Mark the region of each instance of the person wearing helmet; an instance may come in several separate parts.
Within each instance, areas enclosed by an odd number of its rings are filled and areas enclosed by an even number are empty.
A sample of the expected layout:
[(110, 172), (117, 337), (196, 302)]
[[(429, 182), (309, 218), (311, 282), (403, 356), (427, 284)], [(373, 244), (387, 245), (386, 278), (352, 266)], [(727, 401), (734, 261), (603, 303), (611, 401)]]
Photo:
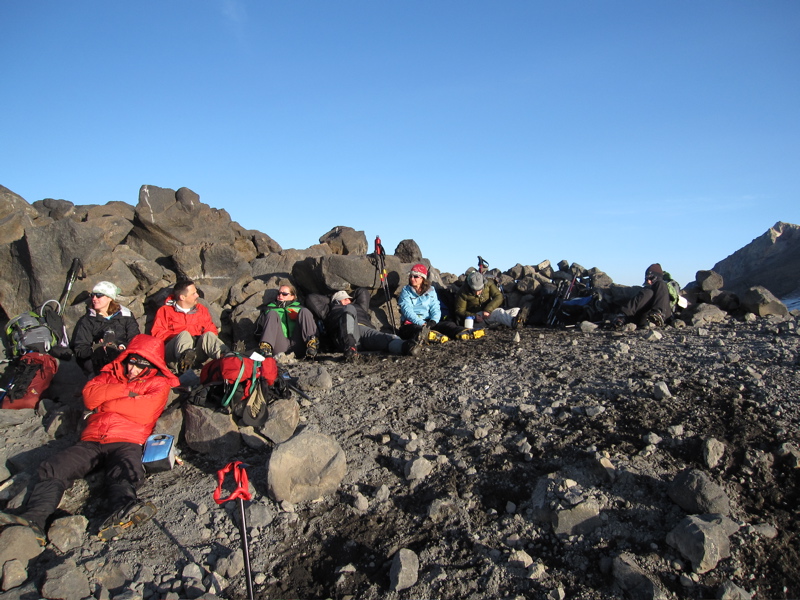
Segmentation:
[(149, 519), (156, 512), (153, 503), (139, 503), (136, 491), (146, 479), (142, 461), (142, 446), (152, 432), (158, 419), (165, 407), (172, 387), (176, 387), (181, 383), (169, 370), (165, 362), (163, 342), (151, 336), (138, 334), (115, 360), (102, 368), (101, 372), (87, 383), (83, 390), (84, 407), (90, 412), (79, 442), (42, 462), (38, 468), (38, 480), (21, 515), (0, 513), (0, 526), (19, 525), (30, 527), (42, 546), (46, 541), (45, 530), (48, 518), (56, 511), (63, 495), (75, 479), (81, 478), (100, 465), (104, 467), (110, 516), (102, 525), (99, 532), (101, 539), (106, 539), (110, 530), (116, 534)]

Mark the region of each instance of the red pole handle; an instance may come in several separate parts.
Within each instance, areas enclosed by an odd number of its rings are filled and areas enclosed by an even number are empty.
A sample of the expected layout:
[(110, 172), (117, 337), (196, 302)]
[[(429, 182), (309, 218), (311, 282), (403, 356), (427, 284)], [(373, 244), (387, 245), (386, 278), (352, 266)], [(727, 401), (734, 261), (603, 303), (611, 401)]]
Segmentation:
[[(228, 501), (238, 499), (251, 500), (251, 494), (249, 490), (249, 482), (247, 473), (241, 461), (235, 461), (227, 465), (217, 473), (218, 481), (218, 485), (213, 494), (213, 498), (217, 504), (222, 504)], [(227, 497), (221, 498), (222, 492), (222, 488), (225, 476), (229, 472), (233, 472), (234, 480), (237, 485), (236, 489)]]

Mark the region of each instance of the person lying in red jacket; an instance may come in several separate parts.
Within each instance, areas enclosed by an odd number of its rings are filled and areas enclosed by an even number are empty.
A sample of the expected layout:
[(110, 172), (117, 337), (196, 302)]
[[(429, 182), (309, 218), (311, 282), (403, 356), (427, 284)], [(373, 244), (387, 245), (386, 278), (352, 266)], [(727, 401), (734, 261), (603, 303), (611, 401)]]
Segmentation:
[(152, 335), (164, 342), (167, 362), (172, 369), (179, 374), (194, 367), (198, 363), (202, 364), (209, 358), (219, 358), (230, 352), (218, 336), (218, 330), (205, 306), (199, 303), (199, 293), (194, 282), (189, 279), (178, 281), (173, 288), (173, 292), (166, 300), (164, 305), (158, 309), (151, 330)]
[(63, 495), (75, 479), (81, 478), (102, 464), (105, 470), (108, 504), (111, 515), (101, 527), (98, 535), (105, 540), (104, 532), (124, 530), (147, 520), (155, 514), (155, 506), (150, 503), (139, 503), (136, 491), (145, 479), (142, 457), (142, 447), (165, 407), (172, 387), (176, 387), (181, 383), (167, 368), (164, 358), (164, 344), (156, 338), (148, 335), (136, 335), (123, 352), (83, 387), (84, 406), (91, 411), (79, 442), (44, 461), (38, 468), (38, 478), (23, 513), (19, 516), (0, 512), (0, 525), (23, 525), (32, 529), (43, 546), (47, 542), (44, 532), (48, 518), (55, 512)]

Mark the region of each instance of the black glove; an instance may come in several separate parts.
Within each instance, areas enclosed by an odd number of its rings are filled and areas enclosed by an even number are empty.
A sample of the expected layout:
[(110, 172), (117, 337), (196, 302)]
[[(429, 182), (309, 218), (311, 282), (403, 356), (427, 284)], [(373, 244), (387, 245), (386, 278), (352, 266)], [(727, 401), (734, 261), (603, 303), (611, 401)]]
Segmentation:
[(428, 326), (432, 328), (433, 327), (437, 324), (437, 322), (433, 320), (427, 320), (426, 323)]

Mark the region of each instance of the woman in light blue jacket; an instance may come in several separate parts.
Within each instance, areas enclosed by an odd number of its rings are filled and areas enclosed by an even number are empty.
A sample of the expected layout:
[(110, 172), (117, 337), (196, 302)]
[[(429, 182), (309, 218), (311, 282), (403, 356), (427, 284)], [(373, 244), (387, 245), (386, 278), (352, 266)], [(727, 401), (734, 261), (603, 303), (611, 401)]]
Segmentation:
[(399, 296), (398, 303), (401, 315), (401, 326), (398, 333), (400, 337), (407, 340), (415, 339), (420, 343), (444, 343), (454, 336), (465, 328), (448, 321), (441, 321), (441, 310), (439, 301), (436, 291), (431, 285), (428, 279), (428, 269), (422, 264), (415, 264), (409, 275), (409, 282), (402, 290)]

